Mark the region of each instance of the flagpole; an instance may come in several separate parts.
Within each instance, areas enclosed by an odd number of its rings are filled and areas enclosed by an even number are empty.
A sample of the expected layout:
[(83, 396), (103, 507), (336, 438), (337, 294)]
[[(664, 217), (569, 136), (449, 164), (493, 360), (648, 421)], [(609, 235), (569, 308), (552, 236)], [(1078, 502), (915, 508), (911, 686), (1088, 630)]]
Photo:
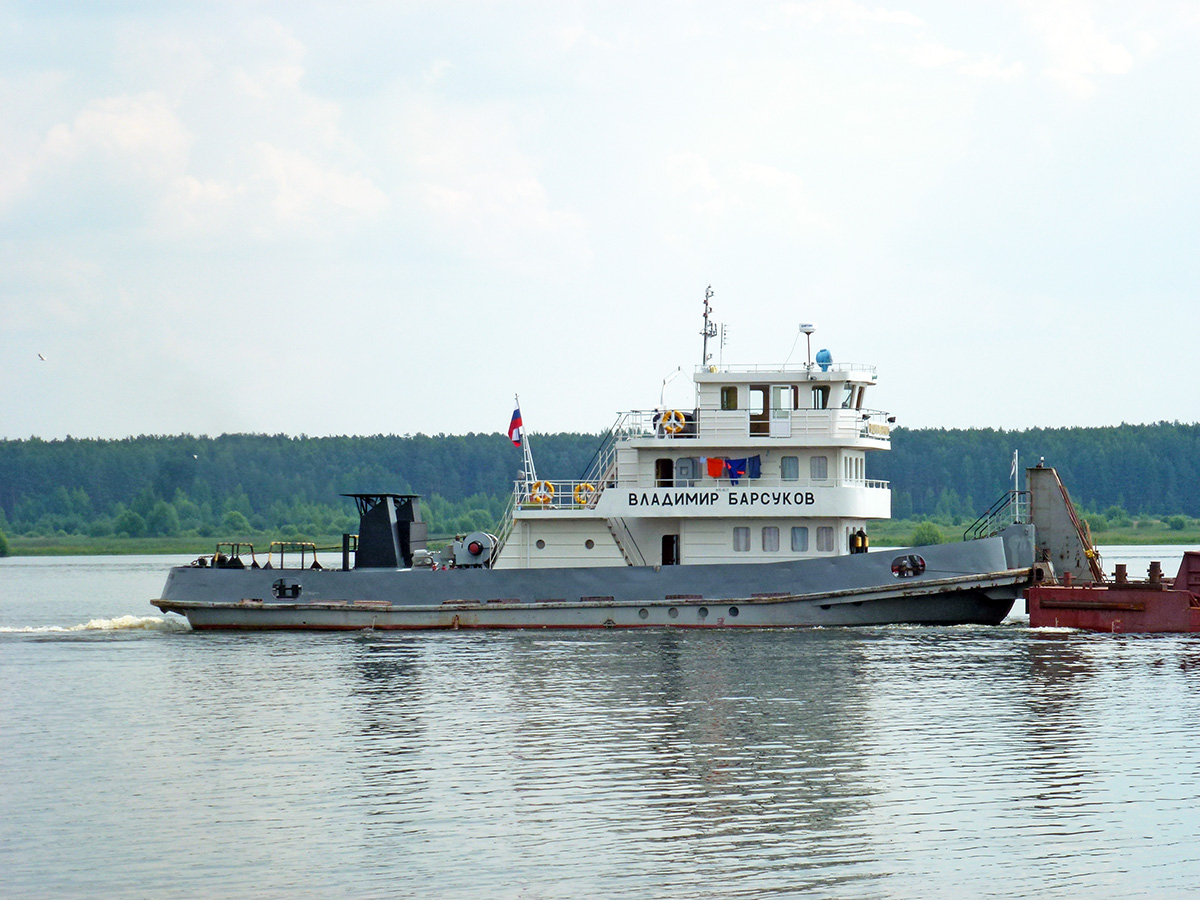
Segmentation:
[[(523, 423), (523, 417), (520, 428), (525, 484), (527, 489), (538, 481), (530, 445), (528, 432)], [(520, 410), (519, 396), (514, 393), (515, 409)]]

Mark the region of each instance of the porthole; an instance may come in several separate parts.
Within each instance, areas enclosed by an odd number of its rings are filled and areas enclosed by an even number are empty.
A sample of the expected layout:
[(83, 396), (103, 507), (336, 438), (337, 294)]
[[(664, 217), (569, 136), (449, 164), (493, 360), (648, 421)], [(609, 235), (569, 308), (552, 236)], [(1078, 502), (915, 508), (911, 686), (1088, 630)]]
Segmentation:
[(708, 608), (703, 606), (698, 609), (698, 616), (701, 620), (705, 619), (708, 615)]
[(644, 620), (647, 619), (649, 614), (647, 608), (641, 608), (638, 612), (639, 617)]
[(678, 610), (675, 606), (668, 609), (668, 616), (673, 619), (678, 617)]
[(585, 542), (585, 548), (589, 550), (593, 549), (595, 545), (594, 541), (591, 539), (587, 539)]
[(739, 614), (739, 610), (737, 606), (733, 606), (729, 608), (728, 613), (730, 617), (737, 617)]
[(535, 545), (537, 549), (544, 549), (546, 545), (544, 539), (538, 539)]

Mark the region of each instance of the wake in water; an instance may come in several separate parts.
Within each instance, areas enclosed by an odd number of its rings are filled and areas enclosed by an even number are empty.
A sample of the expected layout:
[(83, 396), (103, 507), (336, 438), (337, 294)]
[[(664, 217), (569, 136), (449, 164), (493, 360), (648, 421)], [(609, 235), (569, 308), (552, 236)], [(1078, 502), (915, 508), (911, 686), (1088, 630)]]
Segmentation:
[(93, 619), (83, 624), (68, 626), (40, 626), (14, 627), (0, 626), (0, 633), (18, 633), (41, 634), (83, 632), (141, 631), (174, 632), (183, 632), (192, 630), (185, 620), (176, 618), (166, 619), (160, 617), (127, 615), (109, 619)]

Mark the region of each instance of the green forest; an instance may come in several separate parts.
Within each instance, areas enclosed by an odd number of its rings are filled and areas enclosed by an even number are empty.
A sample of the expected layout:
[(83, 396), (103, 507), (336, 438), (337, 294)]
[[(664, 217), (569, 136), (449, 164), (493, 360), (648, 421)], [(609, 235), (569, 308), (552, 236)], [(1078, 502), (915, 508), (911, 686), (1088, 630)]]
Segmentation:
[[(500, 433), (489, 434), (340, 437), (321, 438), (236, 434), (216, 437), (144, 436), (120, 439), (0, 440), (0, 554), (10, 538), (143, 538), (158, 537), (237, 538), (264, 534), (289, 539), (325, 537), (357, 529), (352, 502), (338, 495), (353, 492), (420, 493), (431, 536), (493, 528), (503, 512), (521, 465), (521, 453)], [(1096, 531), (1151, 516), (1173, 529), (1193, 528), (1200, 513), (1200, 424), (1159, 423), (1098, 428), (1004, 430), (895, 429), (890, 452), (868, 457), (868, 477), (891, 481), (894, 519), (933, 522), (952, 529), (969, 522), (1009, 488), (1012, 451), (1019, 450), (1022, 467), (1042, 459), (1058, 468), (1075, 501)], [(604, 435), (562, 433), (531, 436), (539, 472), (551, 478), (577, 478), (584, 473)]]

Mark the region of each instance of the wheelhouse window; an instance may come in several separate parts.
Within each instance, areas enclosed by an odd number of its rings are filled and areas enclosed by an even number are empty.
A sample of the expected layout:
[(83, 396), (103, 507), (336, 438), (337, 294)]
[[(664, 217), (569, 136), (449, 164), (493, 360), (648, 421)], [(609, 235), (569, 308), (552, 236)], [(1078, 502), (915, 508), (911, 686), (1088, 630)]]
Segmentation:
[(777, 552), (779, 549), (779, 528), (776, 526), (764, 526), (762, 529), (762, 543), (764, 552)]
[(812, 408), (817, 409), (824, 409), (828, 408), (830, 388), (827, 384), (822, 386), (816, 386), (812, 387)]
[(720, 391), (721, 410), (738, 410), (738, 390), (736, 386), (723, 386)]
[(793, 526), (791, 529), (791, 550), (797, 552), (807, 552), (809, 548), (809, 530), (807, 526)]
[(810, 458), (810, 478), (815, 481), (828, 479), (828, 457), (823, 456), (814, 456)]
[(750, 549), (750, 530), (748, 526), (738, 526), (733, 529), (733, 548), (735, 552), (748, 552)]
[(819, 526), (816, 530), (816, 548), (818, 552), (832, 552), (834, 549), (834, 529), (830, 526)]
[(795, 481), (799, 480), (799, 472), (798, 457), (794, 456), (785, 456), (781, 458), (781, 479), (785, 481)]

